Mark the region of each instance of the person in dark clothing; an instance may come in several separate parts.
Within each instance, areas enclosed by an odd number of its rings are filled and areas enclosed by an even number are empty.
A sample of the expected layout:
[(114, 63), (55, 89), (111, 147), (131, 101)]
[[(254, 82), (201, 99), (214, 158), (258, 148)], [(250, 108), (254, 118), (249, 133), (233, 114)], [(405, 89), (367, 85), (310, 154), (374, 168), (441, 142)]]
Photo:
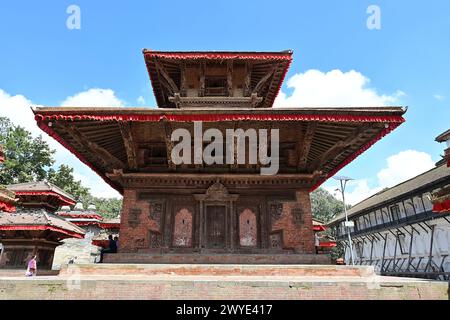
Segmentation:
[(117, 244), (115, 240), (114, 240), (112, 235), (109, 235), (108, 238), (109, 246), (107, 249), (103, 249), (101, 250), (100, 259), (99, 263), (103, 262), (103, 257), (105, 253), (117, 253)]

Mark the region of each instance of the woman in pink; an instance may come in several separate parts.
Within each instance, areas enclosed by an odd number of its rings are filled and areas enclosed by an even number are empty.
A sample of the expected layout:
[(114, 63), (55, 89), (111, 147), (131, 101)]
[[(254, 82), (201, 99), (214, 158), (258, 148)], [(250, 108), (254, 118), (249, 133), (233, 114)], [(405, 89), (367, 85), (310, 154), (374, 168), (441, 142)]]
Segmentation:
[(37, 267), (36, 259), (37, 257), (35, 254), (30, 260), (28, 263), (27, 271), (26, 275), (29, 276), (34, 276), (36, 275)]

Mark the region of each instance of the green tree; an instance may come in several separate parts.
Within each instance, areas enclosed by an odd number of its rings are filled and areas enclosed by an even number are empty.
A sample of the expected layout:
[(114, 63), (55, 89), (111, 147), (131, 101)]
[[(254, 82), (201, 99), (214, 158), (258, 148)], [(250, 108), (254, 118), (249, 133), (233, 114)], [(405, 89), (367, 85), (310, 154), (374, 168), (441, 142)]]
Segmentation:
[(43, 180), (46, 178), (48, 168), (54, 164), (53, 156), (55, 152), (40, 136), (33, 138), (30, 132), (19, 126), (15, 126), (6, 118), (1, 117), (0, 120), (0, 143), (4, 146), (5, 160), (0, 172), (0, 184), (9, 184)]
[(326, 190), (322, 188), (318, 188), (318, 189), (311, 193), (311, 199), (312, 213), (313, 217), (322, 221), (327, 222), (334, 218), (337, 214), (342, 213), (344, 209), (343, 202), (337, 199), (330, 193)]
[(93, 197), (91, 203), (95, 205), (97, 209), (97, 212), (106, 218), (115, 218), (119, 216), (122, 208), (122, 199), (114, 198), (101, 198)]
[(73, 196), (78, 201), (82, 201), (90, 196), (89, 188), (82, 186), (81, 181), (75, 179), (73, 174), (74, 170), (73, 168), (63, 164), (56, 170), (52, 168), (49, 169), (47, 175), (47, 179), (49, 182), (54, 184)]
[[(331, 220), (337, 215), (344, 211), (344, 206), (343, 202), (337, 199), (330, 193), (326, 189), (320, 188), (311, 193), (311, 199), (312, 213), (313, 217), (326, 223)], [(343, 257), (344, 251), (342, 244), (338, 242), (336, 247), (331, 251), (331, 257), (333, 261), (340, 257)], [(327, 229), (324, 233), (324, 235), (334, 239), (334, 238), (330, 229)], [(351, 206), (347, 206), (348, 209)]]

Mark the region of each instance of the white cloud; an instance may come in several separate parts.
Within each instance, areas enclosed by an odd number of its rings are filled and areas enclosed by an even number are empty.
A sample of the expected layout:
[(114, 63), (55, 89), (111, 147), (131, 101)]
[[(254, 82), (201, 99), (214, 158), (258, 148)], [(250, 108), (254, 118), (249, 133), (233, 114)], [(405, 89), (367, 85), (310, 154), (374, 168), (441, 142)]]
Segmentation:
[(436, 94), (432, 96), (437, 100), (442, 101), (446, 98), (444, 96), (439, 94)]
[[(386, 158), (387, 166), (379, 171), (377, 174), (377, 181), (375, 187), (370, 187), (368, 179), (363, 179), (350, 181), (348, 185), (348, 191), (345, 192), (347, 202), (353, 205), (386, 188), (392, 187), (398, 184), (414, 177), (433, 168), (435, 164), (430, 155), (424, 152), (413, 150), (405, 150)], [(333, 194), (335, 194), (334, 189), (336, 188), (328, 187), (326, 189)], [(340, 194), (334, 195), (340, 200)]]
[(31, 107), (33, 105), (31, 101), (22, 95), (15, 95), (13, 96), (4, 91), (5, 90), (0, 89), (0, 117), (7, 117), (14, 123), (23, 127), (24, 127), (35, 135), (41, 133), (40, 129), (36, 125)]
[(126, 104), (116, 96), (114, 91), (110, 89), (93, 88), (86, 91), (80, 92), (72, 96), (67, 97), (61, 104), (61, 106), (82, 107), (122, 107)]
[[(105, 197), (119, 197), (118, 192), (113, 189), (108, 185), (98, 176), (83, 164), (79, 160), (56, 141), (41, 130), (36, 124), (31, 106), (37, 107), (37, 105), (23, 95), (11, 95), (0, 88), (0, 117), (8, 117), (15, 125), (19, 125), (30, 131), (33, 136), (41, 135), (51, 148), (56, 150), (55, 157), (56, 162), (55, 166), (66, 164), (74, 167), (75, 176), (83, 177), (83, 181), (86, 186), (90, 188), (94, 196)], [(119, 99), (115, 97), (113, 90), (107, 89), (91, 89), (67, 98), (65, 101), (80, 103), (74, 106), (86, 105), (97, 106), (122, 106), (123, 104)], [(93, 98), (92, 104), (86, 102), (89, 97)]]
[(386, 187), (390, 187), (413, 177), (434, 167), (435, 164), (430, 155), (424, 152), (420, 152), (415, 150), (405, 150), (407, 151), (402, 151), (397, 154), (387, 158), (387, 167), (378, 172), (377, 176), (381, 186)]
[(141, 105), (144, 105), (145, 104), (145, 100), (143, 96), (139, 96), (137, 99), (137, 103)]
[(368, 87), (370, 80), (359, 72), (353, 70), (346, 72), (337, 69), (325, 73), (319, 70), (311, 69), (304, 73), (296, 74), (287, 81), (288, 88), (293, 88), (293, 93), (288, 96), (284, 92), (280, 92), (275, 101), (274, 107), (302, 107), (359, 106), (385, 106), (399, 103), (399, 98), (406, 94), (399, 90), (390, 95), (380, 94), (373, 88)]

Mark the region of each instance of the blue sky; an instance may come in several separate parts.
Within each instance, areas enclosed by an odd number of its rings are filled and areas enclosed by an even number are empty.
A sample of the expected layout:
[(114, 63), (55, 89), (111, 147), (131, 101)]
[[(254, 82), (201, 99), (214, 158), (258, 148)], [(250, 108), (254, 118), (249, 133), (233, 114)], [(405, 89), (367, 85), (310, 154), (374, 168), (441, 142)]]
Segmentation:
[[(141, 106), (143, 99), (145, 106), (156, 106), (141, 52), (143, 48), (163, 50), (239, 50), (275, 51), (290, 49), (294, 50), (294, 59), (282, 90), (287, 97), (302, 87), (287, 87), (288, 80), (296, 74), (304, 74), (309, 70), (319, 70), (324, 77), (332, 70), (340, 70), (345, 77), (352, 69), (369, 81), (364, 82), (364, 87), (392, 104), (409, 106), (404, 124), (340, 172), (366, 183), (371, 192), (386, 185), (387, 181), (380, 181), (379, 174), (383, 169), (392, 169), (384, 173), (390, 175), (400, 161), (419, 161), (408, 173), (390, 182), (391, 184), (430, 166), (430, 160), (421, 153), (426, 153), (435, 163), (445, 147), (433, 141), (436, 136), (450, 127), (450, 2), (446, 0), (422, 1), (347, 1), (343, 2), (331, 1), (166, 1), (3, 1), (0, 6), (0, 89), (3, 93), (3, 101), (10, 101), (15, 97), (22, 97), (34, 105), (60, 105), (70, 97), (94, 88), (111, 89), (114, 97), (125, 106)], [(70, 30), (66, 27), (67, 7), (73, 4), (79, 6), (81, 13), (81, 30)], [(381, 11), (381, 30), (369, 30), (365, 24), (369, 16), (366, 12), (369, 5), (377, 5)], [(74, 166), (81, 175), (92, 177), (89, 169), (72, 159), (66, 161)], [(394, 159), (397, 163), (389, 167), (388, 158), (407, 150), (412, 151)], [(5, 111), (12, 106), (4, 102), (0, 107), (4, 115), (15, 111)], [(64, 162), (65, 158), (60, 155), (57, 162)], [(334, 182), (329, 182), (325, 185), (332, 189)], [(356, 183), (348, 191), (356, 191)], [(329, 87), (323, 86), (325, 96)]]

